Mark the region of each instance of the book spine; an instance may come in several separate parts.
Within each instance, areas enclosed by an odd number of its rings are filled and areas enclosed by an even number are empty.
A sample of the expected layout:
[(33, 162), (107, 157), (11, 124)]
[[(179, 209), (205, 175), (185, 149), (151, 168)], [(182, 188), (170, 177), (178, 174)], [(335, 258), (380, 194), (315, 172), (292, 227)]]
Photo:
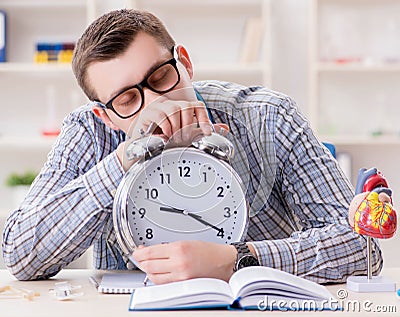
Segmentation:
[(5, 12), (0, 10), (0, 62), (6, 62), (6, 14)]

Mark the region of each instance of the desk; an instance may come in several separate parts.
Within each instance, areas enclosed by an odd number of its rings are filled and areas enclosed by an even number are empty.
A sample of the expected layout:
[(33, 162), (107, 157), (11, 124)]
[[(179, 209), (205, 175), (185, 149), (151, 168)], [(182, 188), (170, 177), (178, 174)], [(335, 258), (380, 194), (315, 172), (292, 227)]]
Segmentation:
[[(210, 316), (266, 316), (272, 314), (278, 314), (282, 317), (282, 312), (278, 311), (271, 312), (253, 311), (182, 311), (148, 312), (128, 312), (128, 304), (130, 295), (110, 294), (99, 294), (87, 278), (92, 275), (98, 280), (105, 271), (85, 270), (75, 270), (71, 269), (62, 271), (50, 280), (24, 282), (18, 281), (5, 270), (0, 270), (0, 286), (9, 285), (13, 287), (29, 289), (40, 292), (40, 296), (31, 301), (22, 298), (14, 299), (0, 299), (0, 317), (19, 317), (23, 316), (36, 317), (78, 317), (82, 316), (89, 317), (101, 317), (128, 316), (132, 317), (143, 316), (189, 316), (193, 317)], [(400, 316), (400, 300), (395, 292), (391, 293), (355, 293), (349, 291), (347, 299), (343, 300), (344, 305), (350, 306), (350, 309), (345, 309), (345, 311), (299, 312), (300, 316), (315, 316), (319, 315), (344, 316), (362, 315), (366, 317), (383, 316)], [(69, 301), (57, 301), (53, 295), (49, 293), (49, 289), (54, 288), (54, 282), (68, 281), (73, 285), (82, 285), (83, 296)], [(400, 268), (398, 269), (388, 269), (384, 271), (384, 275), (396, 281), (398, 287), (400, 287)], [(335, 297), (339, 289), (346, 289), (345, 284), (329, 285), (329, 289)], [(358, 301), (361, 305), (360, 312), (352, 305), (347, 305), (351, 301)], [(377, 309), (389, 310), (393, 312), (372, 312)], [(367, 310), (361, 307), (366, 302)], [(292, 311), (286, 314), (294, 314)]]

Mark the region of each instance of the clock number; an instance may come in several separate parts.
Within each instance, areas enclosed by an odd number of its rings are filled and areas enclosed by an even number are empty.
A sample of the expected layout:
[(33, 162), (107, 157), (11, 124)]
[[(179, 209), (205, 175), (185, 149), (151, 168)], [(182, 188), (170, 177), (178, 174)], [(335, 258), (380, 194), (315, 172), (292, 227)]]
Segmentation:
[(153, 230), (151, 228), (147, 228), (146, 231), (146, 238), (148, 239), (152, 239), (154, 237), (153, 234)]
[(207, 173), (205, 172), (203, 172), (204, 177), (204, 181), (206, 184), (207, 180)]
[(156, 188), (151, 189), (151, 190), (147, 188), (145, 189), (146, 193), (146, 198), (148, 199), (152, 198), (153, 199), (157, 199), (158, 195), (158, 192)]
[(224, 232), (223, 228), (222, 228), (218, 229), (218, 231), (217, 236), (223, 238), (224, 238)]
[(138, 212), (140, 215), (142, 219), (144, 217), (146, 213), (146, 209), (144, 208), (140, 208), (138, 211)]
[(179, 173), (180, 177), (190, 177), (190, 167), (188, 166), (184, 166), (186, 167), (179, 166), (178, 169), (179, 169)]
[(218, 187), (217, 188), (218, 193), (217, 197), (224, 197), (223, 190), (224, 192), (224, 188), (220, 186)]
[(166, 184), (170, 184), (170, 175), (168, 172), (167, 175), (166, 173), (164, 177), (164, 174), (160, 174), (161, 180), (161, 184), (168, 183)]
[(225, 207), (224, 209), (225, 213), (224, 212), (224, 217), (227, 218), (231, 217), (231, 211), (229, 207)]

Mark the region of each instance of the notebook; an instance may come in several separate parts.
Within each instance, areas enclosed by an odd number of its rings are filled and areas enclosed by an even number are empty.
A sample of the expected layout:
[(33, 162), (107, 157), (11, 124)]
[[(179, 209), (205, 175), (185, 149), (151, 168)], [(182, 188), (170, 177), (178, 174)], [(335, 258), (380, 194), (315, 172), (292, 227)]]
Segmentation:
[[(138, 271), (124, 271), (108, 272), (104, 274), (99, 285), (98, 290), (99, 293), (120, 294), (129, 294), (133, 292), (137, 288), (145, 287), (144, 286), (143, 282), (146, 276), (144, 272), (136, 270)], [(147, 284), (147, 286), (152, 285), (150, 281)]]

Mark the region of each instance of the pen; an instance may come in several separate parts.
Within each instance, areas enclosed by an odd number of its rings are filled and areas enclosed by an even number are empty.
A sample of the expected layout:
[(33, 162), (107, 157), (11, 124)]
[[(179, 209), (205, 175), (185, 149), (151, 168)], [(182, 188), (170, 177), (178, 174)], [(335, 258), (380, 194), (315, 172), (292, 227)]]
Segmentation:
[(144, 286), (148, 286), (147, 285), (149, 279), (147, 275), (146, 275), (144, 280), (143, 283)]
[(99, 286), (99, 285), (98, 281), (92, 276), (89, 276), (89, 281), (97, 290)]

